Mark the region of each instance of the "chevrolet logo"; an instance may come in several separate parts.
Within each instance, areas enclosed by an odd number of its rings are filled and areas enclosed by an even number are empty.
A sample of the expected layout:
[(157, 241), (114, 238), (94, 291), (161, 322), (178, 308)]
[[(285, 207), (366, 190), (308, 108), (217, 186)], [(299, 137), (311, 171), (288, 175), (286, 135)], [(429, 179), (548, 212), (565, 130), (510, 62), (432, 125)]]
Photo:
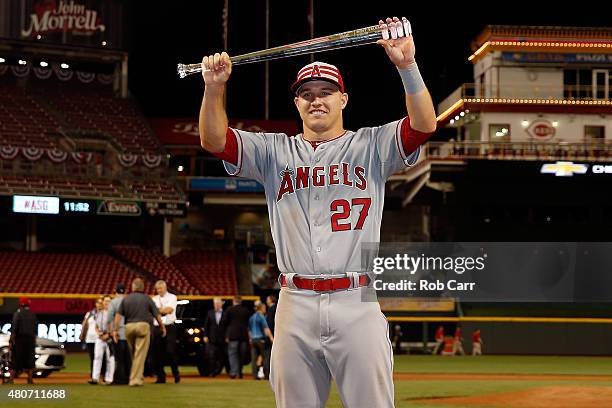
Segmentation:
[(569, 177), (575, 174), (586, 174), (589, 166), (585, 164), (576, 164), (572, 162), (558, 161), (554, 164), (549, 163), (543, 164), (540, 172), (543, 174), (555, 174), (555, 176)]

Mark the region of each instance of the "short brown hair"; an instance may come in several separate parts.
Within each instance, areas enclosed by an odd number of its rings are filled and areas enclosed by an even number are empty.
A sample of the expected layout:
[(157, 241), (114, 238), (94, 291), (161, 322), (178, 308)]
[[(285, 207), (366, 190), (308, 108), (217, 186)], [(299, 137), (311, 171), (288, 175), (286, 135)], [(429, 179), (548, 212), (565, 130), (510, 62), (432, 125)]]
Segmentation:
[(135, 278), (132, 282), (132, 291), (135, 292), (144, 292), (145, 286), (144, 282), (142, 278)]

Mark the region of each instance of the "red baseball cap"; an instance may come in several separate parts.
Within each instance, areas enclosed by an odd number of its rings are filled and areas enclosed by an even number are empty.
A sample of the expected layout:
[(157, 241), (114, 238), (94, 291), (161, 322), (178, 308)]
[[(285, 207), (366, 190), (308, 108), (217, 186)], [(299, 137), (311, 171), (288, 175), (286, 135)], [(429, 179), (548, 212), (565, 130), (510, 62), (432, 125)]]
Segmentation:
[(322, 62), (314, 62), (305, 66), (298, 71), (296, 81), (292, 84), (290, 88), (292, 92), (297, 94), (300, 87), (305, 83), (310, 81), (319, 80), (326, 81), (337, 85), (342, 93), (344, 93), (344, 86), (343, 79), (338, 68), (336, 66)]
[(22, 306), (26, 306), (30, 304), (30, 302), (28, 298), (26, 297), (20, 297), (19, 300), (19, 305)]

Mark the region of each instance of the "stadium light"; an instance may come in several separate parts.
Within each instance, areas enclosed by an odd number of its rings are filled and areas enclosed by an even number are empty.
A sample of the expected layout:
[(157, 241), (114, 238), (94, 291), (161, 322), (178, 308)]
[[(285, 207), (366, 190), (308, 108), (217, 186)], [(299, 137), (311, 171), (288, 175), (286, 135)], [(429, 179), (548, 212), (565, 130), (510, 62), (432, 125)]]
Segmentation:
[(47, 62), (43, 61), (41, 61), (40, 64), (41, 67), (47, 67), (49, 64)]
[(453, 119), (451, 119), (450, 122), (451, 125), (454, 124), (455, 120)]
[(552, 124), (552, 126), (556, 128), (558, 125), (558, 121), (553, 121)]
[(27, 63), (25, 60), (19, 59), (18, 62), (19, 65), (26, 65)]
[(106, 41), (102, 41), (101, 45), (104, 46), (108, 45), (107, 44), (107, 42)]
[(179, 172), (183, 172), (184, 168), (182, 165), (179, 165), (177, 169), (178, 171)]
[(68, 69), (69, 67), (70, 66), (66, 63), (61, 63), (60, 66), (62, 69)]
[(524, 119), (521, 123), (521, 124), (523, 127), (527, 127), (529, 125), (529, 121), (525, 120)]
[(465, 112), (461, 112), (460, 115), (462, 117), (466, 116), (465, 115)]
[(41, 40), (42, 38), (42, 37), (39, 33), (36, 37), (37, 40)]
[(0, 57), (0, 63), (3, 63), (7, 61), (3, 58), (1, 57)]

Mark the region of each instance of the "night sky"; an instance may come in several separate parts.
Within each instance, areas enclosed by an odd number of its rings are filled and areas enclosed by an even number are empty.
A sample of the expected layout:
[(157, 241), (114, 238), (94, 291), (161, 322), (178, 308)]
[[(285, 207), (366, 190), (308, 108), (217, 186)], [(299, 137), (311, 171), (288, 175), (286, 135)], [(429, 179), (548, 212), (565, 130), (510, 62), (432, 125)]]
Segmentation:
[[(350, 1), (315, 1), (315, 37), (370, 26), (386, 16), (408, 17), (412, 23), (419, 67), (436, 105), (464, 82), (472, 82), (472, 67), (466, 58), (471, 54), (470, 43), (487, 24), (593, 26), (610, 26), (612, 22), (602, 3), (573, 2), (561, 7), (561, 1), (545, 4), (500, 2), (464, 3), (381, 1), (373, 3)], [(147, 7), (135, 8), (142, 2), (133, 2), (127, 13), (125, 34), (130, 54), (129, 88), (148, 117), (197, 117), (203, 90), (202, 76), (179, 80), (176, 74), (176, 63), (198, 63), (204, 55), (223, 50), (222, 17), (223, 0), (192, 1), (174, 0), (170, 2), (148, 3)], [(345, 127), (352, 129), (380, 124), (404, 116), (402, 82), (380, 46), (370, 45), (355, 48), (317, 54), (315, 58), (337, 65), (341, 70), (350, 99), (345, 114)], [(230, 56), (265, 48), (265, 0), (230, 0), (228, 50)], [(232, 118), (264, 118), (264, 63), (234, 67), (228, 87), (228, 115)], [(309, 39), (309, 29), (306, 16), (308, 0), (281, 1), (270, 0), (270, 47)], [(271, 84), (270, 119), (298, 119), (288, 88), (299, 68), (310, 61), (308, 55), (270, 62)]]

